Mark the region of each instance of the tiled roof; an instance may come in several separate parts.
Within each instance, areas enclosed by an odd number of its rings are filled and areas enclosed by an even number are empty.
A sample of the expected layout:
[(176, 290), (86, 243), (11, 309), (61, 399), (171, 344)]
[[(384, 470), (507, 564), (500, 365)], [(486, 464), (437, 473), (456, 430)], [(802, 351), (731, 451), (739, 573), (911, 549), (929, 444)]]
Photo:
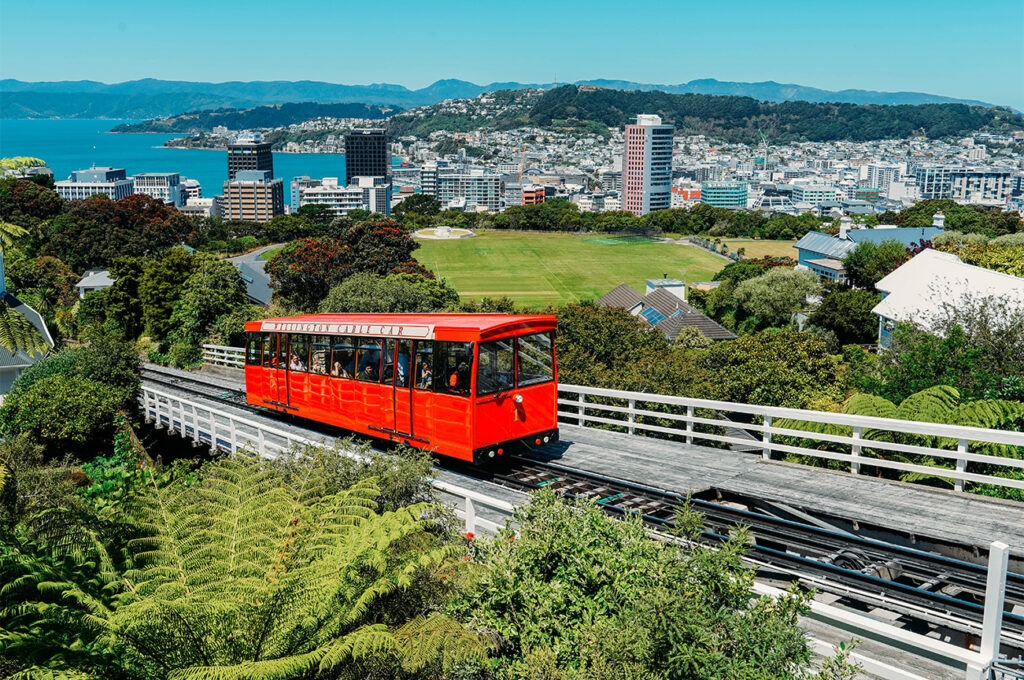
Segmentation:
[(606, 307), (616, 307), (631, 310), (642, 302), (642, 297), (637, 291), (626, 284), (621, 284), (597, 300), (597, 304)]
[(712, 340), (727, 340), (736, 339), (736, 335), (707, 316), (690, 307), (691, 312), (684, 312), (658, 323), (656, 327), (663, 331), (670, 341), (674, 341), (682, 329), (687, 326), (694, 326), (706, 337)]
[(272, 290), (270, 286), (270, 278), (260, 266), (247, 262), (234, 262), (237, 268), (241, 277), (245, 283), (247, 296), (251, 299), (261, 304), (266, 305), (270, 303), (272, 295)]

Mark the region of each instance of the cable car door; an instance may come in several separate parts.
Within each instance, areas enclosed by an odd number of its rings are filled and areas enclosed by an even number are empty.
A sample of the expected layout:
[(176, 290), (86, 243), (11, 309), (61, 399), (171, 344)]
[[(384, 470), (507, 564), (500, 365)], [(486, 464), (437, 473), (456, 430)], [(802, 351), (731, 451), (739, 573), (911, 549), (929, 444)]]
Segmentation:
[(413, 434), (412, 412), (412, 398), (411, 383), (412, 379), (411, 342), (407, 340), (395, 340), (394, 363), (394, 383), (392, 411), (393, 417), (392, 428), (397, 432), (407, 434)]
[(276, 360), (274, 364), (274, 369), (272, 373), (274, 386), (271, 391), (272, 399), (281, 405), (285, 405), (289, 404), (288, 386), (288, 334), (276, 334), (277, 338), (277, 345)]

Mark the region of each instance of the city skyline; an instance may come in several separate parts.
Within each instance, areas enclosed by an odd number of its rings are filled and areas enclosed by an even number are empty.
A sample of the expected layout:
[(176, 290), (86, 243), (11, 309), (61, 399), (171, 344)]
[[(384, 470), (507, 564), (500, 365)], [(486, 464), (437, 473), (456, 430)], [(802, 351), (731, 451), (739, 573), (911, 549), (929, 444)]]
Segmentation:
[[(910, 91), (984, 101), (1024, 110), (1024, 3), (976, 1), (968, 17), (959, 3), (934, 2), (923, 12), (917, 3), (865, 2), (854, 13), (839, 7), (799, 2), (770, 7), (744, 3), (725, 14), (706, 3), (650, 5), (625, 14), (619, 5), (603, 0), (583, 6), (559, 5), (546, 8), (543, 22), (496, 7), (450, 1), (440, 8), (402, 1), (391, 4), (385, 16), (373, 7), (310, 1), (300, 13), (284, 14), (277, 3), (254, 0), (242, 14), (232, 5), (205, 4), (181, 26), (156, 6), (113, 0), (104, 13), (93, 13), (87, 6), (60, 0), (51, 4), (57, 19), (48, 22), (45, 42), (40, 40), (38, 13), (27, 5), (5, 3), (0, 12), (0, 76), (30, 81), (87, 79), (110, 83), (145, 78), (206, 81), (255, 80), (317, 80), (335, 83), (395, 83), (414, 89), (448, 77), (484, 84), (494, 82), (567, 82), (599, 78), (670, 84), (701, 78), (747, 82), (775, 81), (832, 90)], [(105, 55), (121, 53), (122, 59), (87, 58), (99, 42)], [(259, 44), (268, 46), (266, 53), (253, 52), (251, 36), (266, 31)], [(376, 26), (377, 30), (347, 30), (359, 26)], [(353, 60), (352, 54), (379, 56)]]

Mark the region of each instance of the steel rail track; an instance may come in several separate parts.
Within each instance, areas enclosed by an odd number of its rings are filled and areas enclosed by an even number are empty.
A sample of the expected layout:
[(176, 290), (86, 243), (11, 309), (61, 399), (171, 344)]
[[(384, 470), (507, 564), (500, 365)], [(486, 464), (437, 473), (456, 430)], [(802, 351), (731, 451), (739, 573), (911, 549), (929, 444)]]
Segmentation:
[[(807, 585), (870, 606), (896, 611), (909, 617), (968, 634), (978, 635), (983, 615), (986, 568), (973, 563), (717, 503), (567, 467), (528, 456), (510, 456), (499, 469), (445, 463), (466, 474), (522, 491), (548, 487), (565, 495), (590, 499), (611, 513), (638, 516), (651, 527), (662, 532), (670, 530), (679, 504), (687, 503), (705, 517), (704, 540), (713, 543), (724, 541), (737, 526), (747, 526), (752, 533), (751, 560), (764, 571), (769, 570), (797, 578)], [(277, 419), (290, 419), (287, 415), (245, 403), (245, 394), (207, 382), (198, 377), (177, 375), (148, 366), (141, 369), (145, 380)], [(1005, 611), (1003, 622), (1003, 638), (1017, 649), (1024, 649), (1024, 615)], [(1024, 606), (1024, 574), (1009, 573), (1005, 592), (1008, 604)], [(314, 421), (304, 421), (311, 429), (339, 431)]]

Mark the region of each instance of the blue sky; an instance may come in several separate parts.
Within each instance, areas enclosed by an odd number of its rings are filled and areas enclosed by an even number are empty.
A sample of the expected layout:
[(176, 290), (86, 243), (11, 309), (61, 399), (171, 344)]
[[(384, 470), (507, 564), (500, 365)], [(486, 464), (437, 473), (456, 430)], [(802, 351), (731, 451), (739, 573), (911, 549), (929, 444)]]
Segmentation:
[(90, 79), (111, 82), (147, 77), (187, 80), (319, 80), (355, 84), (386, 82), (417, 88), (448, 76), (483, 83), (498, 81), (543, 82), (603, 78), (672, 84), (705, 77), (743, 81), (774, 80), (831, 89), (912, 90), (1006, 104), (1024, 110), (1024, 0), (902, 0), (726, 2), (688, 0), (632, 2), (598, 0), (528, 3), (448, 0), (371, 2), (343, 0), (262, 1), (178, 0), (170, 2), (50, 0), (44, 4), (3, 0), (0, 4), (0, 77), (33, 80)]

